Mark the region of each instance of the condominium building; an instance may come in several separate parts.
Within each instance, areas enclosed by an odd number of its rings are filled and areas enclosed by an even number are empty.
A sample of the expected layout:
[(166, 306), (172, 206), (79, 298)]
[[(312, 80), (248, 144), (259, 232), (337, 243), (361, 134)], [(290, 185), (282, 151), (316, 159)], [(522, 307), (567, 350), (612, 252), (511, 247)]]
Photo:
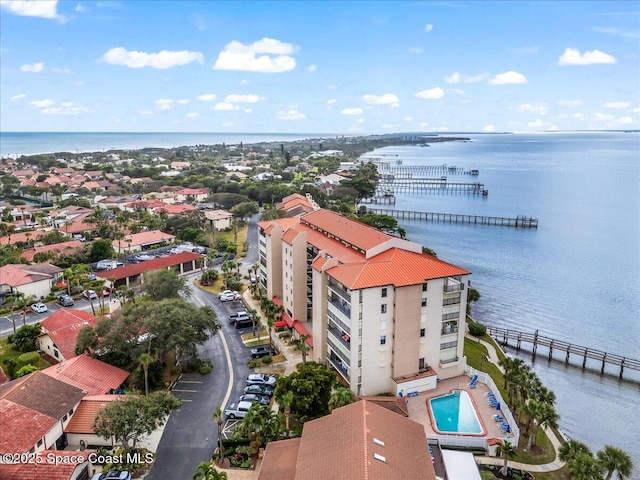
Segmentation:
[(259, 222), (259, 245), (260, 280), (269, 298), (283, 307), (283, 319), (295, 334), (309, 334), (310, 358), (333, 368), (355, 394), (372, 395), (388, 392), (398, 395), (434, 389), (438, 380), (462, 375), (467, 364), (463, 355), (464, 325), (470, 272), (422, 252), (422, 246), (383, 232), (330, 211), (317, 208), (298, 217)]

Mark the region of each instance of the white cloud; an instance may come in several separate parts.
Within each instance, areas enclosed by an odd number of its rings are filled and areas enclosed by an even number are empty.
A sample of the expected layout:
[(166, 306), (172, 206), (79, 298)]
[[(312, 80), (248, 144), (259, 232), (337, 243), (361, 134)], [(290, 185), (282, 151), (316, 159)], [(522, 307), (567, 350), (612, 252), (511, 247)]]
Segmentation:
[(236, 94), (231, 94), (226, 97), (224, 101), (228, 103), (256, 103), (261, 100), (265, 100), (265, 98), (254, 94), (244, 94), (240, 95)]
[(78, 115), (83, 113), (87, 113), (89, 110), (84, 107), (74, 105), (73, 102), (62, 102), (60, 106), (44, 108), (41, 113), (49, 115)]
[(524, 112), (530, 112), (537, 113), (541, 115), (547, 115), (548, 111), (546, 104), (522, 104), (517, 107), (517, 111)]
[(600, 123), (603, 123), (611, 125), (614, 124), (627, 125), (633, 123), (633, 119), (630, 116), (616, 117), (614, 115), (610, 114), (595, 113), (592, 119)]
[(52, 100), (50, 99), (46, 99), (44, 100), (38, 100), (30, 102), (29, 105), (36, 108), (44, 108), (49, 107), (54, 105), (56, 103)]
[(240, 81), (240, 85), (243, 86), (249, 85), (250, 82), (248, 80), (244, 79)]
[(436, 87), (431, 89), (427, 89), (414, 94), (416, 97), (424, 99), (438, 99), (444, 97), (445, 93), (443, 89), (439, 87)]
[(409, 53), (414, 54), (421, 54), (423, 51), (424, 50), (420, 47), (414, 46), (416, 47), (410, 47), (408, 50)]
[(562, 66), (573, 65), (609, 64), (613, 64), (617, 63), (616, 58), (599, 50), (585, 51), (583, 55), (577, 49), (567, 48), (563, 54), (558, 58), (558, 65)]
[(74, 86), (81, 87), (85, 85), (85, 82), (80, 80), (73, 82), (73, 84)]
[(621, 30), (617, 28), (611, 27), (594, 27), (594, 31), (605, 34), (615, 36), (626, 39), (635, 40), (640, 38), (640, 32), (636, 31), (627, 31)]
[(638, 108), (635, 108), (631, 111), (634, 113), (640, 114), (640, 107), (636, 107)]
[(452, 93), (460, 95), (464, 95), (465, 93), (465, 91), (461, 89), (450, 89), (449, 91)]
[(185, 118), (195, 118), (199, 117), (199, 113), (197, 112), (190, 112), (185, 115)]
[(220, 52), (213, 69), (228, 70), (247, 71), (263, 73), (280, 73), (289, 71), (294, 69), (296, 65), (295, 59), (290, 55), (298, 49), (293, 44), (281, 42), (281, 41), (269, 38), (265, 38), (248, 45), (243, 44), (237, 41), (233, 41), (226, 45), (224, 50)]
[(176, 103), (181, 105), (188, 104), (189, 102), (189, 100), (187, 99), (180, 99), (176, 101)]
[(155, 101), (156, 107), (159, 110), (171, 110), (174, 102), (174, 100), (161, 98), (162, 99), (158, 99)]
[(17, 102), (27, 97), (27, 95), (25, 94), (17, 94), (19, 95), (12, 96), (10, 100), (14, 102)]
[(579, 120), (583, 120), (585, 118), (584, 115), (585, 114), (579, 113), (574, 113), (576, 114), (572, 114), (571, 117)]
[(494, 85), (519, 84), (526, 84), (527, 80), (525, 76), (518, 72), (513, 71), (509, 71), (499, 74), (498, 74), (489, 81), (489, 84)]
[(228, 111), (237, 110), (240, 108), (239, 107), (231, 103), (225, 102), (220, 102), (215, 105), (213, 109), (219, 111)]
[(157, 53), (150, 53), (135, 51), (129, 51), (122, 47), (118, 47), (108, 50), (100, 59), (100, 61), (110, 64), (126, 66), (130, 68), (139, 68), (150, 67), (158, 69), (164, 69), (196, 62), (203, 64), (204, 60), (203, 54), (199, 52), (184, 51), (173, 51), (163, 50)]
[(86, 7), (80, 4), (77, 4), (75, 8), (75, 11), (81, 13), (87, 12), (88, 10)]
[(245, 108), (243, 111), (248, 114), (252, 113), (253, 109), (251, 108)]
[(39, 17), (43, 18), (52, 19), (60, 18), (57, 13), (57, 0), (40, 1), (28, 0), (2, 0), (0, 3), (0, 7), (1, 7), (16, 15), (23, 16)]
[(527, 124), (528, 127), (532, 129), (539, 130), (557, 130), (557, 126), (549, 122), (544, 121), (540, 119), (536, 119), (535, 121), (529, 122)]
[(628, 102), (609, 102), (602, 104), (603, 108), (618, 109), (628, 108), (631, 104)]
[(365, 122), (364, 118), (360, 118), (355, 121), (359, 124), (363, 124)]
[(307, 71), (310, 72), (315, 72), (317, 70), (317, 66), (315, 65), (309, 65), (311, 66), (307, 67)]
[(209, 102), (213, 101), (217, 98), (215, 94), (202, 94), (204, 95), (199, 95), (197, 98), (197, 100), (205, 102)]
[(487, 125), (483, 128), (484, 133), (485, 132), (489, 132), (488, 133), (497, 131), (496, 130), (495, 125), (491, 124)]
[(305, 114), (300, 112), (296, 109), (291, 109), (287, 110), (281, 110), (276, 113), (276, 118), (280, 120), (302, 120), (306, 118)]
[(43, 71), (44, 69), (44, 63), (42, 62), (37, 62), (39, 63), (31, 64), (25, 64), (20, 67), (21, 72), (39, 73)]
[(327, 106), (328, 105), (332, 105), (336, 103), (338, 101), (335, 99), (330, 99), (326, 101)]
[(138, 110), (137, 113), (141, 116), (149, 116), (153, 115), (153, 111), (147, 110)]
[(413, 121), (413, 117), (409, 116), (407, 116), (402, 119), (406, 122), (411, 122)]
[(558, 102), (560, 106), (574, 107), (583, 105), (583, 100), (579, 99), (569, 100), (570, 99), (565, 99), (563, 100), (559, 100), (559, 102)]
[(52, 67), (51, 68), (50, 70), (54, 73), (63, 74), (70, 74), (72, 73), (70, 69), (66, 68), (62, 68)]
[(380, 96), (367, 94), (363, 96), (365, 103), (371, 105), (390, 105), (396, 107), (398, 106), (399, 99), (396, 95), (391, 93), (387, 93)]
[(424, 31), (427, 33), (432, 31), (433, 29), (433, 25), (431, 24), (426, 24), (425, 27)]
[(346, 108), (341, 111), (341, 114), (346, 115), (360, 115), (364, 112), (363, 111), (361, 108)]
[(487, 73), (482, 73), (474, 76), (464, 75), (458, 72), (455, 72), (449, 76), (444, 77), (445, 82), (450, 84), (465, 83), (476, 83), (481, 82), (487, 79), (488, 75)]

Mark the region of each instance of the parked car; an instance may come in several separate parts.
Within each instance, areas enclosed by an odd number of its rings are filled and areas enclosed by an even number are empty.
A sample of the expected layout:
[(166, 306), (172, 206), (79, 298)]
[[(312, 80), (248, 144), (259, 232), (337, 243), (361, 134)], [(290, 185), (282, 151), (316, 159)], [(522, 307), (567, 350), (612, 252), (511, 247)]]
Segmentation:
[(234, 419), (237, 418), (244, 418), (249, 410), (253, 404), (247, 401), (241, 401), (237, 403), (232, 403), (229, 407), (224, 410), (224, 415), (228, 418)]
[(111, 470), (107, 472), (97, 473), (93, 476), (91, 480), (131, 480), (132, 476), (128, 471)]
[(96, 299), (98, 298), (96, 293), (94, 290), (91, 289), (83, 291), (82, 296), (87, 299)]
[(72, 297), (68, 295), (65, 294), (58, 297), (58, 304), (66, 307), (73, 306), (75, 303)]
[(221, 292), (219, 296), (219, 300), (222, 302), (239, 300), (241, 297), (239, 293), (235, 291), (230, 291), (226, 290), (228, 291)]
[(228, 318), (229, 322), (230, 323), (234, 323), (237, 319), (250, 318), (249, 313), (245, 310), (241, 311), (240, 311), (230, 314)]
[(47, 306), (43, 303), (39, 302), (40, 303), (35, 303), (31, 305), (31, 310), (39, 314), (48, 311), (48, 310)]
[(254, 394), (245, 394), (241, 396), (240, 395), (239, 402), (240, 402), (244, 401), (254, 403), (258, 403), (261, 405), (269, 405), (271, 399), (267, 396), (258, 395)]
[(274, 355), (277, 353), (268, 345), (266, 346), (262, 345), (251, 349), (251, 357), (254, 358), (261, 358), (265, 356)]
[(246, 381), (246, 385), (266, 385), (271, 387), (275, 387), (276, 381), (276, 377), (268, 375), (261, 373), (255, 373), (248, 376)]
[(273, 395), (274, 389), (273, 387), (265, 385), (261, 385), (253, 384), (245, 387), (244, 392), (246, 394), (252, 394), (271, 397)]

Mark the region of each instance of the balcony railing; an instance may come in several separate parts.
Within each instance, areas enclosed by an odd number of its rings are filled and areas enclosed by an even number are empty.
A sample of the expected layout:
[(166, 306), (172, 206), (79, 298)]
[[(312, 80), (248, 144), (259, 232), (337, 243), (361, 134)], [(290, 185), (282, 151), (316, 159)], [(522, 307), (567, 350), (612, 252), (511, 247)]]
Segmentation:
[(330, 294), (327, 298), (329, 304), (333, 306), (337, 309), (343, 314), (349, 318), (351, 317), (351, 309), (350, 304), (341, 298), (332, 297)]
[(350, 382), (350, 378), (349, 371), (348, 367), (342, 362), (340, 358), (335, 355), (331, 352), (328, 359), (329, 363), (336, 369), (336, 371), (348, 381)]
[(349, 352), (340, 342), (336, 340), (334, 335), (327, 335), (327, 342), (330, 348), (337, 357), (348, 367), (350, 366)]
[(464, 289), (464, 284), (462, 283), (453, 283), (449, 284), (445, 284), (442, 290), (446, 293), (456, 292), (463, 291)]
[(346, 323), (340, 318), (335, 315), (330, 311), (327, 312), (327, 317), (328, 317), (330, 321), (329, 323), (335, 323), (337, 327), (341, 329), (345, 332), (350, 335), (351, 334), (351, 330), (350, 325)]
[(347, 302), (350, 302), (350, 291), (339, 284), (335, 282), (329, 280), (328, 285), (329, 291), (335, 292), (334, 293), (339, 296)]
[(448, 327), (446, 326), (441, 329), (441, 335), (445, 335), (449, 334), (458, 333), (458, 329), (459, 330), (457, 326), (453, 327)]
[(350, 335), (337, 328), (330, 326), (328, 330), (329, 334), (333, 337), (335, 341), (342, 345), (347, 351), (350, 351), (351, 347), (350, 339)]

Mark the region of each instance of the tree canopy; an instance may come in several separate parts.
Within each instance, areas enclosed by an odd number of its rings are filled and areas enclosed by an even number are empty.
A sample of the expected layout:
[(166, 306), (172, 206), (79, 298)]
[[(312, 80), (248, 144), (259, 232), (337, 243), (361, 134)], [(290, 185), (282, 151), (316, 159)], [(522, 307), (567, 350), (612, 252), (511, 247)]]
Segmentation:
[(170, 298), (177, 298), (181, 295), (188, 296), (191, 292), (191, 288), (187, 285), (187, 281), (185, 277), (180, 277), (175, 270), (159, 269), (145, 273), (145, 281), (142, 287), (142, 291), (151, 297), (152, 300), (157, 301)]
[(291, 411), (304, 421), (320, 417), (329, 414), (329, 403), (333, 384), (336, 380), (336, 374), (324, 366), (314, 362), (308, 362), (304, 364), (298, 364), (296, 371), (289, 375), (278, 379), (275, 394), (276, 401), (279, 403), (283, 395), (288, 391), (294, 392), (294, 398), (291, 404)]

